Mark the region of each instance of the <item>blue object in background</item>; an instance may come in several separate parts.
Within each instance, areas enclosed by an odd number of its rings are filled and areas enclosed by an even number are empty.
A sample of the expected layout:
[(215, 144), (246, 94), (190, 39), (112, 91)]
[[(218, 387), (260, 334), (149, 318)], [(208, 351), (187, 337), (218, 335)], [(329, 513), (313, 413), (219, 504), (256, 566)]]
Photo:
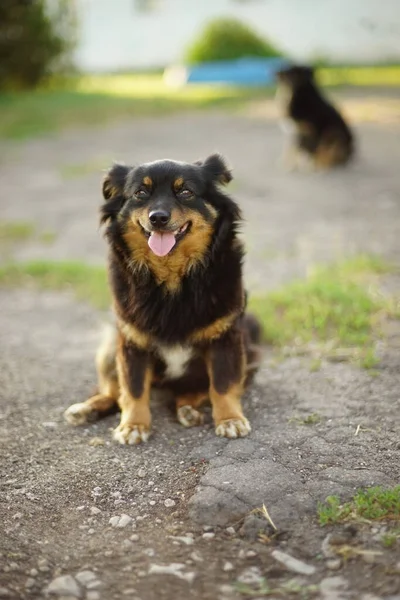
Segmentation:
[(288, 61), (282, 58), (272, 58), (250, 57), (226, 61), (216, 61), (198, 64), (187, 68), (187, 83), (219, 83), (248, 86), (259, 86), (270, 85), (274, 83), (276, 71), (289, 65)]

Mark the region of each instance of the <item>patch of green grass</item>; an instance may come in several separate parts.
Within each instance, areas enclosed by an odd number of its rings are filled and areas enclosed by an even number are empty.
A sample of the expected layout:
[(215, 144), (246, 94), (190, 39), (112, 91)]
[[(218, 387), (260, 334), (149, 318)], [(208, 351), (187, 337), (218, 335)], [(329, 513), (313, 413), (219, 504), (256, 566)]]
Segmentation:
[(49, 231), (44, 231), (39, 234), (39, 239), (42, 243), (51, 245), (56, 239), (56, 233), (48, 230)]
[(381, 539), (382, 545), (386, 548), (393, 548), (396, 544), (398, 539), (400, 539), (400, 531), (392, 531), (394, 532), (389, 532), (382, 535)]
[(321, 416), (317, 413), (313, 413), (309, 415), (303, 418), (304, 417), (293, 417), (289, 419), (290, 424), (291, 423), (295, 423), (299, 425), (312, 425), (317, 424), (321, 422)]
[(372, 520), (400, 520), (400, 485), (393, 488), (385, 489), (380, 486), (375, 487), (364, 490), (359, 490), (352, 500), (346, 503), (341, 503), (340, 499), (336, 496), (331, 496), (326, 499), (325, 503), (319, 503), (317, 509), (319, 521), (321, 525), (333, 524), (344, 521), (361, 519)]
[[(93, 75), (70, 79), (52, 87), (26, 92), (0, 94), (0, 138), (24, 139), (57, 131), (73, 126), (103, 125), (107, 122), (126, 117), (156, 116), (186, 110), (216, 108), (237, 108), (256, 99), (269, 98), (274, 92), (273, 87), (248, 88), (223, 85), (207, 85), (193, 84), (178, 88), (169, 86), (165, 82), (161, 73), (147, 74)], [(400, 67), (396, 65), (368, 67), (329, 66), (318, 69), (318, 77), (323, 85), (400, 86)]]
[(23, 139), (64, 129), (73, 126), (103, 125), (107, 122), (127, 117), (156, 116), (184, 110), (203, 109), (215, 107), (237, 107), (249, 100), (271, 96), (270, 88), (250, 89), (239, 87), (208, 85), (198, 85), (175, 88), (167, 86), (160, 75), (123, 75), (89, 76), (71, 80), (61, 88), (40, 89), (28, 92), (0, 94), (0, 138)]
[(14, 245), (34, 239), (38, 239), (41, 243), (48, 244), (53, 243), (56, 237), (54, 232), (49, 231), (37, 232), (36, 226), (32, 223), (23, 221), (0, 221), (0, 250), (2, 254), (2, 259), (5, 260), (5, 256), (9, 255)]
[(26, 240), (32, 237), (35, 233), (35, 227), (32, 223), (21, 221), (0, 221), (0, 244), (16, 243), (17, 242)]
[(310, 372), (317, 372), (321, 369), (322, 363), (321, 359), (313, 359), (310, 364), (309, 367)]
[(307, 600), (312, 597), (318, 590), (318, 586), (314, 585), (300, 585), (296, 579), (293, 579), (286, 582), (278, 583), (274, 585), (270, 584), (266, 578), (261, 578), (258, 583), (251, 585), (239, 582), (235, 583), (235, 588), (242, 596), (250, 598), (271, 597), (269, 596), (286, 598), (295, 597), (299, 598), (302, 600)]
[(343, 66), (345, 65), (319, 67), (317, 70), (317, 77), (321, 85), (328, 86), (348, 85), (355, 86), (366, 86), (371, 87), (382, 86), (395, 87), (400, 86), (400, 65), (395, 64), (389, 65), (363, 66)]
[(87, 301), (97, 308), (106, 310), (110, 304), (110, 296), (107, 281), (106, 269), (104, 267), (92, 266), (77, 262), (31, 261), (33, 262), (10, 264), (0, 267), (0, 284), (12, 286), (29, 285), (44, 289), (71, 290), (78, 299)]
[(374, 350), (376, 338), (380, 333), (380, 323), (386, 318), (399, 318), (400, 310), (398, 301), (380, 295), (370, 287), (378, 276), (393, 271), (391, 266), (378, 257), (361, 255), (329, 266), (315, 268), (306, 279), (292, 282), (278, 290), (262, 295), (250, 297), (249, 305), (251, 310), (258, 315), (264, 326), (266, 341), (278, 348), (290, 347), (296, 353), (306, 353), (312, 349), (319, 359), (321, 354), (337, 360), (357, 360), (363, 367), (370, 368), (375, 366), (377, 361)]

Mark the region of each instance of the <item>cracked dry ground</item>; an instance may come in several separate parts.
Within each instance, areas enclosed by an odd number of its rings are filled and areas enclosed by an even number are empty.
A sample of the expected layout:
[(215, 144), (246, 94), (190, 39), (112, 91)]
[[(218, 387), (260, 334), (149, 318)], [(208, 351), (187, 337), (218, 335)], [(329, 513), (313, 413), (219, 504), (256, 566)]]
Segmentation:
[[(187, 430), (178, 425), (166, 404), (155, 401), (153, 437), (142, 447), (120, 447), (111, 441), (110, 429), (117, 423), (115, 416), (77, 430), (64, 424), (61, 413), (70, 404), (85, 398), (95, 382), (93, 358), (103, 316), (68, 293), (2, 289), (0, 321), (2, 345), (0, 377), (1, 486), (0, 597), (24, 599), (44, 598), (47, 585), (57, 577), (90, 570), (86, 592), (69, 578), (62, 598), (113, 599), (177, 599), (232, 600), (242, 597), (234, 584), (266, 577), (280, 597), (355, 598), (400, 598), (399, 556), (379, 543), (380, 526), (338, 530), (351, 546), (382, 552), (329, 563), (325, 530), (316, 523), (316, 504), (332, 493), (349, 499), (357, 488), (377, 484), (393, 485), (399, 482), (399, 332), (390, 331), (376, 378), (347, 364), (324, 364), (319, 372), (311, 372), (306, 360), (294, 358), (275, 364), (267, 353), (256, 384), (245, 400), (246, 413), (254, 427), (250, 437), (239, 440), (216, 439), (208, 414), (205, 427)], [(400, 252), (399, 122), (356, 121), (361, 156), (348, 171), (319, 175), (284, 174), (275, 164), (283, 141), (276, 124), (261, 114), (252, 117), (207, 113), (121, 123), (100, 130), (71, 131), (50, 139), (36, 140), (20, 145), (3, 144), (0, 170), (2, 219), (31, 221), (40, 229), (55, 231), (57, 237), (51, 247), (29, 240), (13, 252), (17, 260), (45, 257), (55, 260), (77, 259), (102, 264), (106, 248), (97, 228), (100, 172), (75, 178), (62, 178), (64, 165), (94, 162), (104, 168), (114, 159), (134, 162), (166, 157), (193, 161), (217, 149), (228, 157), (237, 179), (232, 193), (239, 199), (246, 217), (245, 236), (248, 248), (246, 275), (250, 289), (269, 289), (306, 272), (308, 265), (354, 252), (372, 252), (397, 262)], [(265, 503), (281, 534), (271, 543), (257, 542), (257, 534), (267, 523), (249, 512)], [(294, 574), (270, 554), (276, 547), (315, 567), (312, 574)], [(290, 420), (295, 415), (303, 416), (318, 412), (322, 422), (306, 427)], [(174, 564), (176, 575), (158, 573), (156, 567)], [(385, 283), (397, 291), (400, 283), (393, 276)], [(291, 596), (285, 586), (292, 578), (292, 589), (299, 592)], [(104, 445), (91, 445), (93, 438), (102, 438)], [(351, 94), (340, 99), (351, 104)]]

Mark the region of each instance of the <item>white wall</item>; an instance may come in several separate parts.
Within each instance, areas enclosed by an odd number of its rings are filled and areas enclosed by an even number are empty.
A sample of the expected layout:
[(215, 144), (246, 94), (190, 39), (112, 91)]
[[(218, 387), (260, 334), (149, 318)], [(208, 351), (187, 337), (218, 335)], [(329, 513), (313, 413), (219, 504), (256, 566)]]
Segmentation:
[(180, 61), (185, 47), (208, 19), (218, 16), (234, 16), (248, 23), (278, 45), (295, 59), (304, 60), (318, 56), (342, 62), (400, 59), (400, 0), (250, 0), (240, 2), (233, 0), (154, 0), (156, 10), (143, 13), (136, 10), (135, 0), (76, 0), (81, 21), (80, 42), (76, 54), (76, 62), (81, 69), (88, 71), (102, 71), (166, 65)]

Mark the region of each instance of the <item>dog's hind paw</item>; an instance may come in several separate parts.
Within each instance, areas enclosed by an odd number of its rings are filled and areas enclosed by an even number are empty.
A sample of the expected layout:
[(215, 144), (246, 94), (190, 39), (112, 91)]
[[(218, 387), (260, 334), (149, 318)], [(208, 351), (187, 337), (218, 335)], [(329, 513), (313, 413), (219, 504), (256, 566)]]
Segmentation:
[(67, 422), (72, 425), (77, 426), (85, 424), (90, 421), (95, 420), (97, 413), (92, 407), (84, 402), (76, 403), (70, 406), (64, 413), (64, 417)]
[(185, 427), (191, 427), (199, 425), (203, 423), (204, 418), (202, 414), (191, 406), (189, 405), (185, 405), (178, 408), (177, 412), (177, 416), (179, 423)]
[(221, 422), (217, 426), (215, 431), (217, 436), (232, 438), (244, 437), (248, 435), (251, 431), (251, 427), (249, 422), (244, 416), (240, 419), (228, 419)]
[(147, 426), (138, 424), (134, 424), (130, 425), (120, 425), (114, 430), (113, 435), (114, 440), (121, 444), (136, 445), (142, 442), (147, 442), (149, 438), (150, 434), (149, 428)]

